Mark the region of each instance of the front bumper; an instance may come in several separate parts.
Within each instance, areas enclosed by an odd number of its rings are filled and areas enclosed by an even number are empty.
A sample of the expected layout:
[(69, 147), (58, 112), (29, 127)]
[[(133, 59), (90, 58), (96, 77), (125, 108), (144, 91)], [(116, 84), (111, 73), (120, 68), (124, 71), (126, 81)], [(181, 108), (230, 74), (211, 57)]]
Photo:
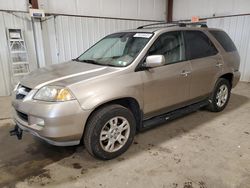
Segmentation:
[[(50, 102), (38, 101), (31, 99), (25, 100), (18, 100), (13, 97), (12, 99), (13, 113), (13, 118), (16, 123), (22, 130), (30, 132), (33, 135), (40, 138), (53, 145), (61, 146), (65, 146), (76, 145), (80, 143), (84, 129), (85, 124), (90, 113), (90, 111), (86, 111), (81, 108), (77, 100), (75, 100), (64, 102)], [(35, 119), (43, 120), (43, 125), (36, 123)]]

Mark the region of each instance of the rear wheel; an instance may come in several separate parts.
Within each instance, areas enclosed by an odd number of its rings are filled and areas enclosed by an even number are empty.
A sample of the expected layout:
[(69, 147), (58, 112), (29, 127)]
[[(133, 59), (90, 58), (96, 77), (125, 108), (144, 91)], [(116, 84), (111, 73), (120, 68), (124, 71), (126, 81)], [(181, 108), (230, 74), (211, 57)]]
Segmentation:
[(228, 80), (224, 79), (225, 78), (220, 78), (217, 82), (213, 92), (210, 98), (210, 104), (208, 106), (208, 110), (212, 111), (213, 112), (219, 112), (223, 110), (226, 106), (230, 98), (231, 90), (231, 86)]
[(117, 105), (109, 105), (111, 106), (106, 106), (96, 111), (90, 118), (88, 122), (85, 130), (84, 139), (84, 143), (88, 152), (95, 157), (105, 160), (111, 159), (116, 157), (120, 155), (126, 151), (129, 147), (133, 141), (136, 129), (136, 124), (135, 119), (131, 111), (123, 106)]

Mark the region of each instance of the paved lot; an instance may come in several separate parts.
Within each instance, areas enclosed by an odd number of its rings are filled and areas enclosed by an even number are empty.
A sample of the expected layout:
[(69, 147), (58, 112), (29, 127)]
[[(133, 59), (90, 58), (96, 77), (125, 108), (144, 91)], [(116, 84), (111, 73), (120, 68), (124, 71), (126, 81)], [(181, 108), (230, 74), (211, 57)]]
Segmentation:
[(69, 147), (54, 147), (35, 139), (30, 134), (25, 134), (23, 140), (19, 141), (14, 137), (9, 137), (8, 132), (13, 126), (12, 121), (8, 119), (10, 116), (10, 99), (5, 97), (0, 99), (0, 146), (1, 150), (0, 155), (0, 187), (81, 187), (98, 187), (102, 188), (119, 187), (139, 187), (144, 188), (148, 187), (165, 188), (250, 188), (250, 84), (246, 84), (240, 83), (233, 92), (230, 103), (223, 113), (212, 113), (202, 110), (137, 135), (134, 144), (125, 154), (118, 158), (110, 161), (99, 161), (89, 156), (83, 146)]

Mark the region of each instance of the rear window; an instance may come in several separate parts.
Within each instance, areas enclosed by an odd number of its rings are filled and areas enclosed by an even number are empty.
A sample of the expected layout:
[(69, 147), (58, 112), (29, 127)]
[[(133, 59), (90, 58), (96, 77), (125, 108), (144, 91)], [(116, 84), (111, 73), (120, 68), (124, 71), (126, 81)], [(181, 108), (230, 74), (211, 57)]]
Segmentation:
[(235, 51), (237, 50), (233, 42), (226, 32), (222, 31), (210, 31), (210, 32), (216, 39), (221, 45), (225, 50), (225, 51), (230, 52)]

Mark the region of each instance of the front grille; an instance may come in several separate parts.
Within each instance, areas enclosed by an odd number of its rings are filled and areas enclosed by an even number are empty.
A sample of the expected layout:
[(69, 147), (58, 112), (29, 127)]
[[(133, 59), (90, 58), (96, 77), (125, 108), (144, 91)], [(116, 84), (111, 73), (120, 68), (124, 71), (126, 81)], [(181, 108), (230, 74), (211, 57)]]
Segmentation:
[(16, 99), (21, 100), (25, 98), (31, 90), (30, 88), (20, 85), (17, 89), (16, 92)]
[(27, 122), (28, 122), (28, 115), (23, 113), (16, 110), (18, 117), (23, 120)]

